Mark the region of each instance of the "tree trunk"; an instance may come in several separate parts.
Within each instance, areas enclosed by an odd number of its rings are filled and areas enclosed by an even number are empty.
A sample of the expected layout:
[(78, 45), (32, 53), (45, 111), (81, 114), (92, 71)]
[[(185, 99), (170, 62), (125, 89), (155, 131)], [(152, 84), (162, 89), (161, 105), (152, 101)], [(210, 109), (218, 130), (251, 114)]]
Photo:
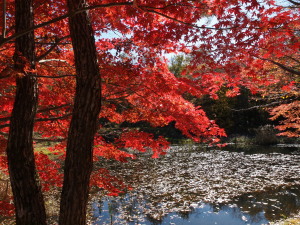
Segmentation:
[[(46, 216), (44, 203), (41, 189), (36, 180), (36, 173), (32, 139), (33, 127), (37, 104), (37, 80), (29, 70), (34, 68), (35, 51), (34, 46), (34, 34), (31, 32), (16, 39), (14, 60), (15, 64), (15, 68), (19, 73), (16, 79), (16, 95), (10, 123), (10, 130), (8, 140), (7, 153), (9, 170), (16, 214), (16, 225), (41, 225), (46, 224)], [(16, 33), (33, 26), (32, 0), (16, 0), (15, 5)]]
[[(76, 89), (73, 113), (68, 135), (67, 150), (64, 171), (64, 180), (61, 198), (59, 225), (86, 225), (86, 213), (89, 189), (89, 181), (92, 170), (93, 163), (92, 159), (93, 149), (93, 141), (97, 126), (96, 126), (101, 104), (101, 80), (97, 60), (97, 56), (94, 35), (90, 20), (87, 12), (83, 12), (68, 19), (75, 58), (76, 74), (77, 72), (76, 83)], [(85, 0), (67, 0), (69, 12), (85, 6)]]

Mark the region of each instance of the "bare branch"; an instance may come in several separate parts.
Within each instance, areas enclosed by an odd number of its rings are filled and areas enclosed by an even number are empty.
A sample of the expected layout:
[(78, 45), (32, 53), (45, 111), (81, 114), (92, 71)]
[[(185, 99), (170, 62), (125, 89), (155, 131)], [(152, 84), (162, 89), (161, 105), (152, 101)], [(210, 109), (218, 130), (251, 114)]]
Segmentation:
[(62, 116), (58, 117), (43, 118), (35, 119), (35, 122), (50, 121), (52, 121), (64, 119), (72, 115), (72, 113), (69, 113)]
[(270, 59), (260, 58), (262, 57), (256, 57), (263, 60), (268, 61), (276, 65), (282, 69), (296, 75), (300, 75), (300, 71), (296, 70), (293, 69), (280, 63)]
[[(69, 114), (66, 114), (62, 116), (58, 117), (42, 118), (35, 119), (35, 122), (51, 121), (52, 121), (64, 119), (72, 115), (72, 113), (67, 113)], [(8, 123), (6, 124), (0, 125), (0, 129), (5, 128), (10, 126), (10, 124)], [(10, 117), (4, 117), (6, 118), (1, 118), (0, 121), (6, 121), (10, 120)]]
[(15, 75), (16, 71), (16, 70), (10, 66), (6, 66), (0, 73), (0, 79), (8, 78), (9, 77), (13, 76), (14, 73)]
[(8, 117), (6, 117), (0, 118), (0, 121), (9, 121), (10, 120), (10, 116)]
[(76, 77), (76, 75), (68, 74), (64, 75), (54, 76), (51, 76), (37, 75), (33, 77), (44, 78), (52, 78), (50, 79), (57, 78), (72, 77)]
[(9, 122), (8, 124), (6, 124), (0, 125), (0, 129), (5, 128), (10, 126)]
[(42, 138), (33, 138), (33, 140), (39, 143), (42, 142), (60, 142), (68, 140), (66, 139), (68, 138), (58, 138), (54, 139), (48, 138), (50, 139)]
[(289, 58), (296, 62), (300, 64), (300, 61), (299, 60), (294, 58), (290, 56), (287, 56), (287, 58)]
[(48, 111), (60, 109), (66, 107), (70, 107), (73, 105), (69, 104), (62, 104), (64, 105), (49, 107), (51, 108), (46, 108), (37, 110), (37, 113), (46, 112)]
[[(57, 138), (53, 139), (49, 138), (33, 138), (33, 141), (40, 142), (61, 142), (67, 140), (67, 138)], [(1, 135), (7, 138), (8, 137), (8, 133), (0, 132), (0, 136)]]
[(40, 61), (44, 58), (49, 54), (58, 46), (61, 41), (71, 36), (68, 36), (70, 35), (63, 37), (55, 40), (55, 43), (44, 53), (38, 57), (37, 56), (37, 60), (35, 61)]
[[(38, 42), (40, 41), (35, 41), (35, 45), (53, 45), (57, 43), (55, 42), (40, 42), (42, 41)], [(66, 45), (70, 45), (72, 43), (70, 42), (61, 42), (56, 46)]]
[(42, 63), (54, 61), (63, 62), (68, 64), (68, 61), (60, 59), (43, 59), (45, 60), (40, 60), (37, 62)]
[(267, 104), (254, 106), (248, 108), (236, 109), (231, 108), (229, 109), (236, 112), (247, 111), (254, 110), (256, 109), (267, 108), (269, 107), (279, 105), (284, 103), (282, 102), (287, 102), (287, 100), (285, 101), (280, 101), (272, 102)]
[(11, 76), (1, 76), (0, 79), (10, 78), (9, 77)]

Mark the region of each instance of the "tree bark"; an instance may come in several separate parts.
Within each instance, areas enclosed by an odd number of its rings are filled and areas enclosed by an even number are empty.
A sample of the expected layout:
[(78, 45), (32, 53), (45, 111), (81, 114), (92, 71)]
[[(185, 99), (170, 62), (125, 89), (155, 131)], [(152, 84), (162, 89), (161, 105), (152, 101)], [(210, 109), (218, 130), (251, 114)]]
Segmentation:
[[(44, 202), (41, 189), (36, 180), (37, 176), (35, 166), (32, 138), (33, 128), (37, 104), (37, 82), (30, 70), (34, 68), (35, 55), (34, 36), (33, 31), (16, 39), (15, 46), (15, 53), (14, 58), (15, 68), (18, 72), (16, 80), (16, 95), (10, 123), (10, 130), (8, 140), (7, 153), (9, 170), (12, 189), (13, 193), (16, 216), (16, 225), (41, 225), (46, 224), (46, 216)], [(32, 8), (32, 0), (15, 0), (16, 33), (33, 26), (34, 20)]]
[[(97, 126), (97, 121), (101, 106), (101, 80), (97, 60), (97, 56), (94, 35), (88, 12), (86, 11), (69, 18), (69, 23), (70, 31), (75, 58), (76, 75), (76, 90), (74, 102), (73, 114), (68, 135), (67, 150), (64, 171), (64, 179), (63, 188), (61, 196), (60, 212), (59, 225), (86, 225), (86, 213), (89, 189), (89, 182), (93, 164), (92, 158), (93, 150), (93, 141)], [(67, 2), (69, 11), (71, 12), (77, 9), (85, 6), (85, 0), (68, 0)]]

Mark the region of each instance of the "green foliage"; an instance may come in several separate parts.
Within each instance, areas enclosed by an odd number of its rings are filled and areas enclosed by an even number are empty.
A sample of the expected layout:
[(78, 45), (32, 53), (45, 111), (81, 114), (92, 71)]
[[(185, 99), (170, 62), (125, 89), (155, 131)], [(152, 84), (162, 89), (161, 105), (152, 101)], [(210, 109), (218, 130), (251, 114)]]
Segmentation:
[(282, 221), (274, 223), (270, 223), (270, 225), (299, 225), (300, 223), (300, 218), (288, 218), (290, 219), (285, 219)]
[(189, 60), (185, 55), (181, 54), (179, 55), (177, 55), (171, 58), (171, 60), (169, 68), (170, 72), (171, 72), (177, 77), (181, 77), (182, 73), (183, 70), (187, 67)]
[(197, 101), (197, 104), (201, 105), (206, 112), (209, 118), (215, 120), (217, 124), (225, 130), (228, 135), (236, 134), (247, 135), (255, 135), (255, 129), (262, 125), (269, 123), (268, 118), (268, 113), (261, 109), (253, 107), (257, 103), (251, 100), (251, 94), (249, 90), (241, 86), (240, 94), (234, 97), (226, 97), (227, 88), (223, 87), (218, 93), (218, 99), (212, 99), (208, 96), (205, 96)]

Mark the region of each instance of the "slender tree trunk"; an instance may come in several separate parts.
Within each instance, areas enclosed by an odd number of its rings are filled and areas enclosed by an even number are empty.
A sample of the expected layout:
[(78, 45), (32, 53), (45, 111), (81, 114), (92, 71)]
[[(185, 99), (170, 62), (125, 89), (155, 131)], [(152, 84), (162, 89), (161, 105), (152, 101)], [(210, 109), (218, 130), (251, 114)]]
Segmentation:
[[(64, 180), (61, 197), (59, 225), (86, 225), (86, 213), (89, 189), (89, 182), (93, 164), (92, 157), (93, 151), (93, 142), (96, 129), (97, 120), (101, 105), (101, 80), (98, 66), (94, 35), (90, 19), (87, 12), (86, 11), (69, 18), (70, 31), (75, 58), (75, 63), (77, 75), (76, 82), (76, 90), (74, 104), (73, 114), (69, 130), (66, 156), (64, 172)], [(85, 6), (85, 0), (67, 0), (69, 12)]]
[[(34, 119), (36, 113), (37, 99), (37, 82), (30, 70), (34, 68), (35, 51), (34, 42), (34, 34), (31, 32), (16, 39), (14, 60), (16, 70), (20, 72), (16, 80), (16, 93), (13, 111), (11, 116), (10, 127), (7, 150), (8, 162), (11, 184), (14, 197), (14, 202), (16, 214), (16, 225), (41, 225), (46, 224), (46, 216), (44, 203), (41, 189), (36, 180), (36, 173), (33, 148), (32, 138)], [(33, 21), (32, 0), (16, 0), (15, 5), (16, 33), (22, 30), (33, 26)]]

